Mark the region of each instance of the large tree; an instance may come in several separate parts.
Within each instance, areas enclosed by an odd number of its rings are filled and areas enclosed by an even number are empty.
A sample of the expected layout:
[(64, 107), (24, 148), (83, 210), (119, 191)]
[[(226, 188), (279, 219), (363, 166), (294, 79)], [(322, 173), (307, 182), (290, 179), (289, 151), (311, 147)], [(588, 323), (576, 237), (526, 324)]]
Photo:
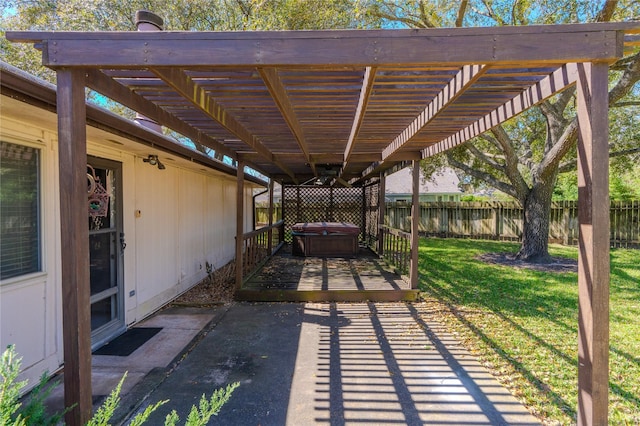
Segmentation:
[[(548, 242), (550, 207), (554, 188), (559, 173), (575, 170), (575, 147), (577, 139), (577, 119), (575, 113), (575, 88), (565, 91), (543, 102), (536, 108), (455, 149), (423, 162), (423, 167), (428, 176), (446, 164), (462, 171), (476, 182), (495, 188), (515, 198), (524, 208), (523, 234), (517, 258), (534, 262), (548, 261)], [(371, 0), (368, 11), (375, 17), (386, 20), (390, 25), (423, 28), (489, 25), (521, 25), (558, 23), (620, 21), (640, 18), (640, 5), (637, 1), (609, 0), (604, 1), (586, 0), (460, 0), (455, 2), (446, 0)], [(637, 83), (640, 78), (640, 53), (636, 52), (622, 59), (611, 67), (609, 102), (612, 109), (610, 147), (612, 156), (639, 152), (638, 129), (640, 121), (634, 107), (640, 103), (640, 90)]]

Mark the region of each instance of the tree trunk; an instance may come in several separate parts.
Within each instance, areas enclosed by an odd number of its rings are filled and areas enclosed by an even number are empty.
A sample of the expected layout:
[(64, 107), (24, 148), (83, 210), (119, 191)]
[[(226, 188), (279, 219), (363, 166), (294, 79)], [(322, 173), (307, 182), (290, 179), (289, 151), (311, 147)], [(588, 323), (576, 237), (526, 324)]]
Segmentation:
[(550, 211), (554, 178), (544, 183), (539, 182), (529, 191), (524, 201), (523, 218), (523, 232), (521, 246), (519, 251), (516, 256), (516, 259), (522, 260), (534, 263), (545, 263), (551, 260), (548, 251), (548, 239), (549, 233)]

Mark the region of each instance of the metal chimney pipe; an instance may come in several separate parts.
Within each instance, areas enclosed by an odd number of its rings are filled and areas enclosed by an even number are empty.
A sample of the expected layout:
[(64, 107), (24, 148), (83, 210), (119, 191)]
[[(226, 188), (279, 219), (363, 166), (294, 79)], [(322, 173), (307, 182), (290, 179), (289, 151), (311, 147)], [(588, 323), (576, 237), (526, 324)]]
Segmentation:
[[(135, 18), (137, 31), (162, 31), (164, 26), (163, 19), (157, 15), (149, 11), (143, 10), (136, 11)], [(136, 113), (135, 122), (142, 126), (162, 134), (161, 126), (156, 122), (140, 114)]]

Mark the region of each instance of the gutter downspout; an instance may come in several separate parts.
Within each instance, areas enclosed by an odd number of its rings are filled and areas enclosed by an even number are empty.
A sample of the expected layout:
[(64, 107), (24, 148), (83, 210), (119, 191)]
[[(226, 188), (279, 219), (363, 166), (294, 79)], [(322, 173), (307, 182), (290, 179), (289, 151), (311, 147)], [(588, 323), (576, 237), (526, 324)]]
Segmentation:
[(256, 197), (257, 197), (266, 193), (269, 192), (269, 189), (265, 189), (265, 190), (256, 194), (252, 196), (252, 205), (253, 225), (254, 223), (253, 230), (257, 229), (257, 225), (256, 204)]

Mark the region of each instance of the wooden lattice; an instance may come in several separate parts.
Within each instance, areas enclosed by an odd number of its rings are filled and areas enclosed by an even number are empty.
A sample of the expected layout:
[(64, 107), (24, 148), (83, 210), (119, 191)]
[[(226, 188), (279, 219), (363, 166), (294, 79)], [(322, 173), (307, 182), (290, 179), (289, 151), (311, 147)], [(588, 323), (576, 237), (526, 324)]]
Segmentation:
[(375, 203), (375, 209), (377, 210), (377, 192), (378, 184), (366, 187), (340, 188), (313, 186), (287, 186), (283, 188), (285, 236), (286, 242), (291, 242), (291, 226), (296, 223), (303, 222), (345, 222), (352, 223), (361, 228), (360, 240), (368, 244), (375, 240), (376, 235), (373, 231), (377, 226), (377, 212), (372, 212), (373, 206), (371, 202)]

